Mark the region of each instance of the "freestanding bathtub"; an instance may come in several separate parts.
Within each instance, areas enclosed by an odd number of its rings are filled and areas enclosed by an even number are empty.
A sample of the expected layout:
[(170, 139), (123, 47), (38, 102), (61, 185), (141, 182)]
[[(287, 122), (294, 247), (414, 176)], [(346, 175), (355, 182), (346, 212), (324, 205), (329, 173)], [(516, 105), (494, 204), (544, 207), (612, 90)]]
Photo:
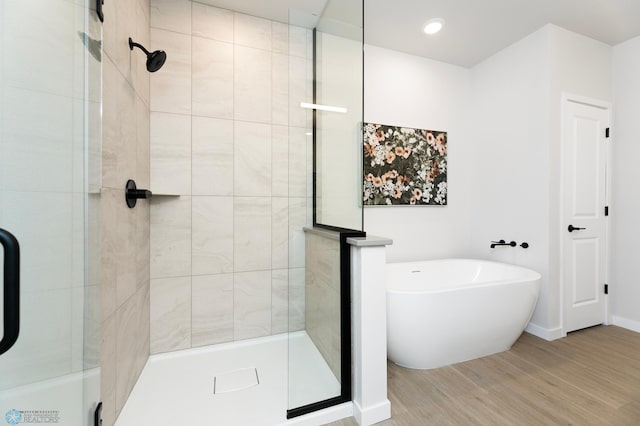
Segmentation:
[(420, 262), (391, 263), (387, 265), (387, 326), (388, 358), (396, 364), (410, 368), (430, 369), (473, 359), (508, 350), (519, 337), (530, 319), (536, 304), (540, 288), (541, 274), (523, 267), (488, 261), (461, 259), (446, 259)]

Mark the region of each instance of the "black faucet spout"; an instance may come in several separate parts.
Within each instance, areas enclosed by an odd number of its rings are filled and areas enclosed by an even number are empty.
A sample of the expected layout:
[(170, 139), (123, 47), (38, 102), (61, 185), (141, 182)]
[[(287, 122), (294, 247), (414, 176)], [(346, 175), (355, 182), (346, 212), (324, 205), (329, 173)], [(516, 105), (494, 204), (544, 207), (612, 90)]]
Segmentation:
[(490, 248), (494, 248), (497, 246), (507, 246), (514, 247), (518, 244), (514, 241), (508, 242), (508, 243), (504, 240), (501, 240), (497, 241), (491, 241)]

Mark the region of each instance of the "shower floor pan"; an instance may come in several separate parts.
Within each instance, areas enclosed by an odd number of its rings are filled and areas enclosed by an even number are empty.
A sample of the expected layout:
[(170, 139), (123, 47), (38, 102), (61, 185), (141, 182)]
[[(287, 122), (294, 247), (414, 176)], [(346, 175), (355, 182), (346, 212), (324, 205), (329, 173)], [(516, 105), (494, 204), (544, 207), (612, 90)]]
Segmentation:
[(338, 395), (340, 391), (340, 385), (309, 337), (305, 332), (297, 332), (290, 335), (286, 334), (155, 355), (150, 357), (119, 417), (116, 426), (138, 426), (142, 425), (167, 426), (181, 425), (206, 426), (263, 426), (297, 424), (316, 425), (350, 416), (353, 408), (348, 404), (321, 413), (287, 421), (286, 414), (287, 407), (297, 407)]

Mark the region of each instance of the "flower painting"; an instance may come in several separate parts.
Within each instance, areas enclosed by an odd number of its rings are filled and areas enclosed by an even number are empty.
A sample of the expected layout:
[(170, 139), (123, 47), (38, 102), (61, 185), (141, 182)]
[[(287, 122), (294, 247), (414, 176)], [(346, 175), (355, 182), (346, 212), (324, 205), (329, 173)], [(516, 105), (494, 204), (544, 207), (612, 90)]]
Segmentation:
[(364, 174), (363, 199), (364, 205), (447, 205), (447, 132), (375, 124), (364, 123)]

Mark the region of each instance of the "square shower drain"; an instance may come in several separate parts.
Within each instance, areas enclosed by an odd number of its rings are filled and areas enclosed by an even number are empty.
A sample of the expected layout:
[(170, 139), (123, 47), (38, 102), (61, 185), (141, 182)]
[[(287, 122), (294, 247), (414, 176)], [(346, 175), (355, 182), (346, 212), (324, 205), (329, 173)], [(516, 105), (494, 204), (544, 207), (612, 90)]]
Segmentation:
[(241, 390), (256, 386), (259, 384), (258, 372), (256, 368), (245, 368), (236, 370), (214, 376), (214, 394), (227, 393)]

